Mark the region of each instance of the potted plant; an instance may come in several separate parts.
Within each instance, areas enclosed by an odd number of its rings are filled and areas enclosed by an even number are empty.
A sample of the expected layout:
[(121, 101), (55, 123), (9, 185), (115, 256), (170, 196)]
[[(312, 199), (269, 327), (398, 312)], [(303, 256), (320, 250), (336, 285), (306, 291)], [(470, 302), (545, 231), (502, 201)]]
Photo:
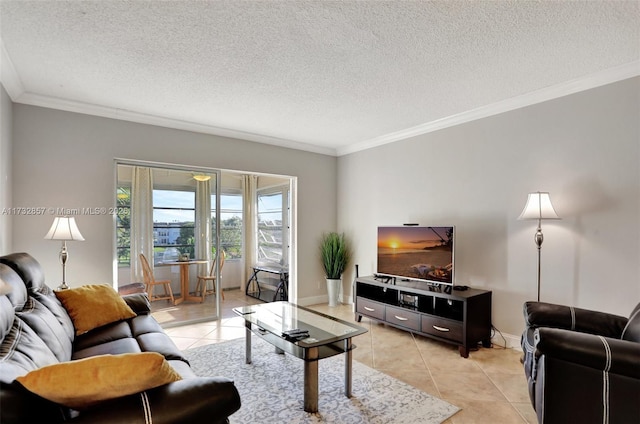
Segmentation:
[(342, 275), (348, 265), (351, 258), (350, 248), (343, 233), (339, 234), (335, 232), (330, 232), (322, 236), (320, 248), (321, 256), (321, 262), (325, 273), (329, 298), (329, 306), (338, 306), (338, 297), (342, 290)]

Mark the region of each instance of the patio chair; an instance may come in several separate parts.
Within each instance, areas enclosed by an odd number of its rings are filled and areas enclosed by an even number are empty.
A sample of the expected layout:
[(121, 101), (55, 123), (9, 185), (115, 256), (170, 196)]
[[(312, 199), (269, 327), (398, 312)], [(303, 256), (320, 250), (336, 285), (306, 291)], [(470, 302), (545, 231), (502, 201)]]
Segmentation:
[[(213, 260), (209, 271), (209, 275), (198, 275), (197, 280), (196, 290), (195, 291), (196, 295), (200, 293), (203, 303), (206, 295), (211, 294), (215, 294), (216, 278), (215, 272), (216, 262), (218, 256), (215, 257), (217, 258)], [(226, 255), (224, 251), (221, 251), (220, 260), (220, 277), (222, 270), (224, 264)], [(222, 299), (224, 300), (224, 291), (221, 290)], [(211, 283), (211, 288), (207, 288), (209, 280)]]
[[(144, 254), (139, 255), (142, 266), (145, 288), (149, 298), (149, 301), (169, 299), (173, 305), (175, 301), (171, 286), (171, 280), (156, 280), (149, 264)], [(164, 295), (154, 296), (154, 286), (162, 286), (164, 290)]]

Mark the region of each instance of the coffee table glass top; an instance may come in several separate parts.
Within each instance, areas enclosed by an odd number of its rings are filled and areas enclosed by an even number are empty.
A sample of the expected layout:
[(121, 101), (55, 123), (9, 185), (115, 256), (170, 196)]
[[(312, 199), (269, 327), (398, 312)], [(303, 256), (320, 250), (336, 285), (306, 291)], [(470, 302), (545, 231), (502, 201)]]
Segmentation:
[(309, 337), (298, 341), (294, 343), (301, 347), (311, 347), (331, 343), (353, 337), (368, 332), (365, 328), (350, 323), (288, 302), (273, 302), (235, 308), (233, 310), (247, 321), (271, 333), (279, 336), (285, 331), (295, 329), (309, 330)]

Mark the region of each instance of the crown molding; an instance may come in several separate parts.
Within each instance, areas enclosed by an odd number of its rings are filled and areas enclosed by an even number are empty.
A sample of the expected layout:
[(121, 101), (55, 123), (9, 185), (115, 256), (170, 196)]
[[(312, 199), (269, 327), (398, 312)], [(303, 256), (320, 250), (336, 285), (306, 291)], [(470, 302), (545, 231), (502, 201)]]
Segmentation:
[(34, 94), (26, 91), (0, 38), (0, 64), (1, 69), (0, 80), (14, 103), (18, 103), (138, 123), (244, 140), (332, 156), (341, 156), (391, 143), (491, 116), (587, 90), (633, 77), (640, 76), (640, 61), (635, 61), (579, 78), (457, 114), (442, 118), (416, 126), (335, 149), (269, 136), (154, 115)]
[(265, 144), (326, 155), (336, 156), (335, 149), (274, 137), (237, 130), (230, 129), (149, 114), (140, 113), (122, 109), (101, 106), (93, 104), (74, 101), (29, 93), (25, 93), (13, 102), (24, 104), (108, 118), (181, 130), (213, 135)]
[(0, 80), (11, 99), (15, 102), (24, 92), (24, 87), (6, 50), (2, 40), (0, 37)]
[(337, 149), (337, 157), (406, 139), (450, 127), (547, 101), (630, 78), (640, 76), (640, 60), (622, 65), (559, 84), (524, 94), (519, 96), (439, 119), (416, 126), (346, 146)]
[(39, 95), (26, 92), (5, 47), (0, 37), (0, 81), (14, 103), (18, 103), (102, 117), (181, 130), (189, 131), (261, 143), (287, 148), (332, 156), (336, 156), (336, 149), (328, 148), (290, 140), (242, 131), (224, 128), (154, 115), (107, 107), (86, 103)]

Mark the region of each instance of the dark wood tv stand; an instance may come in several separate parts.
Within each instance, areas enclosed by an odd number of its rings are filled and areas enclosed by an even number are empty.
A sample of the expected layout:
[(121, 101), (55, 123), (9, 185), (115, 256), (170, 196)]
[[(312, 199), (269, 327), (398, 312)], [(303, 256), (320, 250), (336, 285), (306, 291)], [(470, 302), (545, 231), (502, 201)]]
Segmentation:
[(410, 332), (449, 343), (458, 345), (461, 356), (467, 358), (471, 349), (481, 342), (484, 347), (491, 347), (491, 291), (470, 288), (463, 291), (453, 290), (448, 294), (443, 285), (432, 285), (421, 281), (391, 280), (378, 280), (372, 276), (356, 278), (354, 284), (356, 304), (355, 317), (359, 323), (364, 316)]

